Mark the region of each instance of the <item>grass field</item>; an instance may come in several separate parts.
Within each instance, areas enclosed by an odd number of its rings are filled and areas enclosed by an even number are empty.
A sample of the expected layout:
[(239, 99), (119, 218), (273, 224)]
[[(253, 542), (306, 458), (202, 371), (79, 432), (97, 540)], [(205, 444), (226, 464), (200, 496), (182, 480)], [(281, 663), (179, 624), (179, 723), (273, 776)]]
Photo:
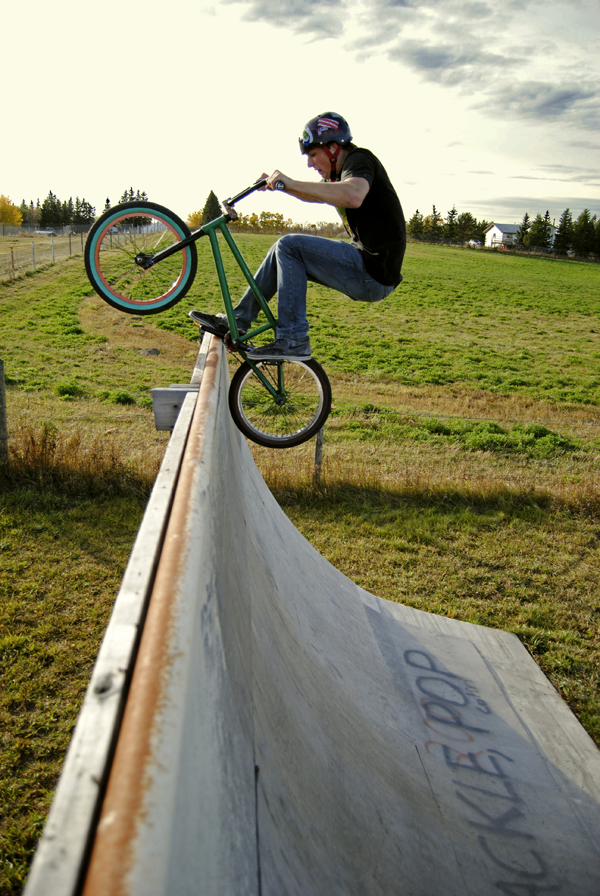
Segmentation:
[[(326, 427), (324, 467), (319, 486), (312, 479), (313, 443), (283, 453), (252, 447), (267, 482), (293, 522), (331, 562), (369, 591), (422, 609), (516, 632), (592, 735), (600, 743), (599, 639), (600, 517), (600, 267), (594, 265), (409, 244), (403, 284), (381, 305), (360, 305), (312, 284), (308, 290), (313, 350), (333, 380), (334, 408)], [(154, 318), (127, 317), (102, 303), (87, 286), (80, 258), (0, 287), (0, 357), (5, 361), (12, 467), (2, 479), (0, 501), (0, 667), (2, 675), (0, 765), (0, 894), (19, 893), (46, 812), (92, 664), (167, 436), (153, 429), (150, 388), (188, 380), (199, 345), (186, 313), (190, 307), (220, 310), (218, 286), (204, 243), (200, 243), (199, 274), (193, 290), (177, 307)], [(251, 267), (257, 266), (271, 240), (258, 236), (238, 237)], [(241, 278), (234, 274), (234, 296), (241, 291)]]

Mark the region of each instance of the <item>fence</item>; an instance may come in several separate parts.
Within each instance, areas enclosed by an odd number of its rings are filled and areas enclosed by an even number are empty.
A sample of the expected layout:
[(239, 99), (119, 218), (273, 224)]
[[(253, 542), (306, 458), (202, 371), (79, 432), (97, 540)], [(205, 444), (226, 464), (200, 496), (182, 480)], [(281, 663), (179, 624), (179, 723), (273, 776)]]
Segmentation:
[(86, 234), (82, 232), (56, 236), (34, 235), (31, 239), (22, 235), (17, 238), (0, 238), (0, 282), (14, 279), (28, 272), (33, 271), (73, 256), (83, 254)]
[(71, 224), (42, 228), (38, 225), (22, 225), (18, 227), (0, 222), (0, 236), (20, 237), (43, 236), (59, 236), (84, 232), (88, 232), (94, 221), (83, 224)]

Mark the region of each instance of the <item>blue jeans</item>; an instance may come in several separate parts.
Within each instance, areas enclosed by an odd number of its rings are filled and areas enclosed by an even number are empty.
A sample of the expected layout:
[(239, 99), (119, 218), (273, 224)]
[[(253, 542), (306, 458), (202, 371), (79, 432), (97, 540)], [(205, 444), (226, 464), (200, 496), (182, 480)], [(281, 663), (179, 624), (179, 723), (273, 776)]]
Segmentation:
[[(361, 252), (353, 245), (341, 240), (334, 240), (302, 234), (290, 234), (282, 237), (272, 246), (255, 276), (255, 281), (268, 302), (277, 292), (278, 298), (278, 317), (277, 336), (297, 340), (306, 339), (309, 327), (306, 315), (307, 282), (318, 283), (339, 291), (356, 301), (374, 302), (382, 300), (393, 291), (394, 286), (385, 286), (373, 279), (365, 269)], [(260, 312), (260, 307), (252, 291), (248, 288), (234, 311), (237, 323), (241, 329), (248, 330)]]

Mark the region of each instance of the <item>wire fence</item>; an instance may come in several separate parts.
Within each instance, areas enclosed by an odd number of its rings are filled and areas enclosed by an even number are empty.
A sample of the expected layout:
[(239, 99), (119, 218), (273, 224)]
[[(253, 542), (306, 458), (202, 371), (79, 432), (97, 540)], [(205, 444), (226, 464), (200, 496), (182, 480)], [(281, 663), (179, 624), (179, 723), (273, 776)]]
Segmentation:
[(86, 236), (84, 232), (67, 234), (59, 236), (35, 235), (29, 238), (23, 235), (16, 238), (5, 237), (0, 239), (0, 282), (5, 282), (19, 277), (28, 272), (34, 271), (74, 256), (83, 254)]

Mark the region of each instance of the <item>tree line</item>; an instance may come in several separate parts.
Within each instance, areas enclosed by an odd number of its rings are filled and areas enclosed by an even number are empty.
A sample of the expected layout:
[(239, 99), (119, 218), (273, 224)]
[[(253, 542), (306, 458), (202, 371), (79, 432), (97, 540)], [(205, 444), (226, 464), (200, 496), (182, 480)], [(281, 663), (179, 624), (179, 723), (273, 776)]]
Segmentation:
[[(516, 246), (525, 249), (533, 249), (552, 250), (557, 256), (572, 253), (585, 259), (591, 255), (600, 256), (600, 220), (586, 208), (575, 220), (571, 211), (568, 207), (561, 215), (558, 228), (554, 228), (548, 209), (544, 215), (539, 212), (533, 220), (526, 212), (517, 231)], [(434, 204), (431, 215), (424, 216), (417, 210), (407, 223), (407, 233), (415, 240), (449, 242), (464, 244), (474, 240), (483, 244), (485, 240), (485, 230), (493, 223), (485, 220), (478, 221), (470, 212), (459, 213), (454, 205), (444, 219)]]
[(600, 220), (586, 208), (574, 221), (571, 210), (567, 207), (561, 215), (558, 227), (553, 237), (554, 228), (550, 221), (549, 210), (543, 216), (539, 213), (532, 222), (528, 213), (525, 213), (517, 233), (517, 245), (522, 247), (539, 248), (548, 250), (552, 249), (556, 255), (566, 255), (572, 252), (577, 256), (586, 258), (591, 255), (600, 256)]
[(407, 235), (415, 240), (428, 241), (446, 241), (464, 244), (473, 241), (483, 243), (485, 239), (484, 233), (491, 222), (484, 220), (479, 221), (469, 212), (459, 213), (455, 206), (448, 212), (444, 219), (435, 206), (433, 205), (431, 214), (425, 216), (417, 209), (415, 213), (407, 223)]
[[(539, 212), (533, 220), (526, 212), (517, 231), (516, 244), (520, 248), (551, 250), (558, 255), (574, 254), (584, 258), (594, 255), (600, 258), (600, 220), (586, 208), (575, 220), (571, 211), (568, 207), (562, 213), (558, 228), (554, 228), (548, 211), (543, 215)], [(96, 209), (84, 198), (61, 200), (50, 190), (43, 203), (23, 200), (18, 207), (5, 195), (0, 195), (0, 223), (18, 227), (25, 225), (39, 229), (90, 224), (96, 219)], [(478, 220), (470, 211), (459, 213), (454, 205), (444, 218), (433, 204), (431, 215), (424, 215), (417, 209), (407, 223), (407, 234), (414, 240), (463, 244), (474, 241), (484, 244), (486, 230), (492, 222)], [(341, 224), (326, 222), (314, 224), (299, 224), (281, 214), (263, 211), (259, 214), (240, 215), (238, 221), (232, 224), (232, 231), (277, 234), (289, 232), (304, 232), (334, 237), (340, 232)], [(202, 209), (188, 215), (188, 226), (195, 228), (220, 216), (222, 211), (218, 198), (211, 190)], [(146, 192), (129, 186), (120, 196), (118, 203), (148, 199)], [(108, 211), (112, 206), (108, 197), (102, 212)]]
[[(285, 219), (281, 213), (264, 211), (259, 214), (255, 213), (248, 215), (239, 214), (238, 220), (230, 224), (230, 229), (234, 232), (261, 233), (277, 235), (292, 232), (297, 233), (299, 232), (329, 237), (336, 237), (342, 228), (341, 222), (335, 223), (321, 221), (314, 224), (300, 224), (289, 218)], [(214, 192), (211, 190), (202, 210), (198, 210), (189, 214), (187, 218), (188, 225), (193, 229), (211, 221), (223, 214), (220, 203)]]
[[(96, 218), (96, 209), (84, 198), (76, 197), (74, 202), (71, 196), (68, 200), (60, 200), (57, 195), (50, 191), (42, 203), (39, 198), (35, 204), (32, 199), (28, 204), (24, 199), (18, 207), (6, 196), (0, 194), (0, 222), (15, 227), (27, 226), (39, 229), (61, 228), (70, 225), (91, 225)], [(119, 203), (135, 200), (147, 200), (147, 195), (145, 191), (135, 190), (131, 187), (124, 190), (119, 199)], [(103, 212), (111, 208), (110, 199), (107, 197)]]

